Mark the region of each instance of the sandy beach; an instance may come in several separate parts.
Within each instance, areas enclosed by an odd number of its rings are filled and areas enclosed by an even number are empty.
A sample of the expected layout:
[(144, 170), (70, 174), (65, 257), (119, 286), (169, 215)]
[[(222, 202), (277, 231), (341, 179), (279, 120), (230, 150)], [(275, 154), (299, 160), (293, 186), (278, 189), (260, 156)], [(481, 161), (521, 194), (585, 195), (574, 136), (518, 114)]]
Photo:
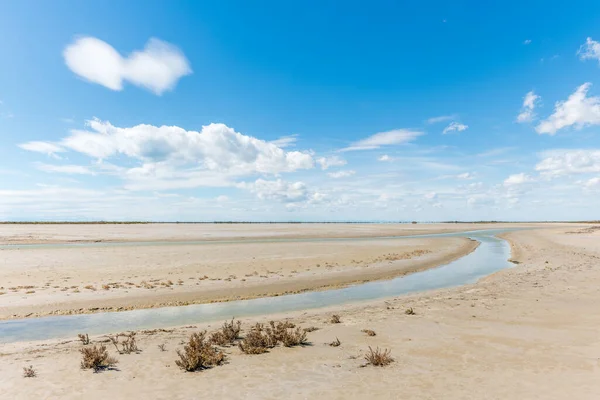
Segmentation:
[[(171, 331), (138, 333), (140, 354), (118, 355), (118, 369), (94, 373), (79, 368), (81, 344), (77, 340), (15, 343), (0, 345), (0, 390), (7, 398), (24, 399), (53, 398), (129, 398), (133, 397), (182, 399), (196, 397), (254, 399), (296, 398), (459, 399), (566, 399), (596, 399), (600, 394), (600, 351), (598, 303), (600, 295), (597, 283), (600, 278), (600, 230), (587, 225), (557, 225), (537, 229), (511, 232), (503, 235), (511, 244), (515, 266), (487, 277), (471, 285), (324, 309), (242, 319), (245, 331), (256, 321), (288, 319), (299, 326), (320, 328), (308, 334), (310, 346), (290, 348), (277, 347), (262, 355), (245, 355), (236, 347), (224, 348), (228, 362), (224, 365), (194, 373), (183, 373), (175, 364), (176, 352), (190, 333), (205, 329), (213, 332), (220, 324), (176, 328)], [(390, 349), (395, 362), (382, 368), (365, 365), (364, 355), (370, 346)], [(33, 365), (38, 374), (36, 378), (22, 378), (22, 367)], [(331, 324), (330, 318), (333, 313), (341, 315), (341, 324)], [(338, 347), (328, 346), (337, 337), (342, 344)], [(365, 335), (364, 328), (376, 331), (376, 336)], [(407, 308), (413, 308), (415, 316), (404, 313)], [(166, 352), (157, 348), (164, 343)], [(91, 339), (98, 343), (102, 336)]]
[[(373, 237), (456, 231), (458, 226), (431, 225), (416, 229), (410, 225), (344, 225), (310, 224), (296, 232), (294, 225), (208, 225), (161, 224), (157, 225), (31, 225), (30, 235), (22, 234), (23, 225), (13, 225), (14, 233), (5, 224), (0, 243), (27, 244), (46, 242), (61, 244), (46, 246), (9, 246), (0, 250), (0, 319), (135, 309), (244, 299), (342, 287), (350, 284), (391, 278), (445, 264), (472, 251), (478, 244), (465, 238), (446, 237), (434, 238), (379, 239)], [(366, 240), (322, 240), (336, 238), (362, 238)], [(207, 238), (212, 240), (199, 245), (190, 243)], [(126, 246), (110, 245), (117, 239)], [(62, 232), (52, 240), (51, 231)], [(256, 237), (269, 238), (257, 241)], [(154, 235), (148, 234), (153, 227)]]

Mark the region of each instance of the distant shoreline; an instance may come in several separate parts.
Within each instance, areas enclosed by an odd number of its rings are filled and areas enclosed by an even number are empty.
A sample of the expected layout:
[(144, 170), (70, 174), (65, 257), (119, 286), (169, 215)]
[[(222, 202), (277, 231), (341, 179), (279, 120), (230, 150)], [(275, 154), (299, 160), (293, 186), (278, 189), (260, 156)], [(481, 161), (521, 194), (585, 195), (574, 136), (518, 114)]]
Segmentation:
[(563, 221), (499, 221), (491, 221), (255, 221), (257, 222), (249, 221), (0, 221), (0, 225), (124, 225), (147, 224), (432, 224), (436, 223), (447, 224), (490, 224), (513, 223), (589, 223), (589, 224), (600, 223), (600, 220), (576, 221), (571, 221), (567, 220)]

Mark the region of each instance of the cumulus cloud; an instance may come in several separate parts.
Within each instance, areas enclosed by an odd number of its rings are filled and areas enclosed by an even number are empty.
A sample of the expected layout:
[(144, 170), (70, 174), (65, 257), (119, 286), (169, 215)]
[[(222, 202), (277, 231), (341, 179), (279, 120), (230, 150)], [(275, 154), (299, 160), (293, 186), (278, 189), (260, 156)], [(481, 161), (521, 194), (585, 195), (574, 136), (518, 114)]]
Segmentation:
[(386, 154), (384, 155), (380, 155), (382, 156), (378, 157), (378, 161), (385, 162), (392, 161), (393, 159), (393, 158)]
[(464, 124), (456, 122), (451, 122), (442, 132), (442, 134), (447, 134), (453, 132), (459, 132), (464, 131), (468, 129), (468, 126)]
[[(127, 181), (126, 188), (133, 190), (156, 190), (205, 186), (234, 186), (232, 178), (256, 174), (277, 174), (313, 168), (315, 163), (310, 152), (286, 151), (272, 143), (239, 133), (224, 124), (212, 124), (202, 127), (201, 131), (189, 131), (176, 126), (156, 126), (143, 124), (124, 128), (116, 127), (108, 122), (94, 119), (87, 122), (87, 130), (72, 130), (69, 135), (57, 143), (35, 142), (20, 144), (22, 148), (34, 151), (66, 149), (97, 159), (97, 169), (103, 173), (116, 175)], [(108, 160), (124, 156), (132, 160), (138, 164), (127, 168), (112, 164)]]
[(600, 189), (600, 177), (596, 177), (590, 179), (585, 182), (584, 183), (584, 187), (587, 189), (596, 189), (596, 188)]
[(280, 179), (270, 181), (262, 179), (258, 179), (254, 183), (246, 186), (259, 197), (258, 198), (265, 200), (274, 200), (286, 203), (289, 202), (303, 202), (309, 199), (309, 192), (305, 183), (301, 182), (295, 182), (291, 183)]
[(521, 174), (514, 174), (509, 176), (503, 183), (505, 187), (517, 186), (532, 182), (535, 180), (530, 176), (524, 173), (519, 173)]
[(546, 151), (540, 155), (544, 158), (535, 166), (535, 170), (548, 177), (556, 177), (580, 174), (600, 172), (600, 149), (575, 149), (571, 150), (556, 150)]
[(179, 79), (192, 73), (189, 62), (181, 51), (176, 47), (168, 43), (155, 38), (150, 39), (143, 50), (135, 51), (126, 57), (121, 56), (110, 44), (93, 37), (79, 37), (65, 48), (63, 54), (66, 65), (73, 72), (85, 80), (102, 85), (112, 90), (118, 91), (122, 90), (125, 81), (149, 90), (159, 95), (168, 90), (172, 90)]
[(377, 149), (384, 146), (405, 144), (414, 140), (425, 133), (416, 130), (402, 129), (397, 129), (389, 131), (377, 133), (364, 139), (351, 143), (351, 145), (341, 150), (342, 151), (351, 151)]
[(597, 59), (600, 63), (600, 43), (594, 40), (590, 37), (588, 37), (583, 45), (581, 45), (577, 53), (582, 61), (589, 59)]
[(335, 179), (344, 178), (349, 177), (355, 174), (355, 171), (353, 170), (341, 170), (343, 171), (339, 171), (328, 173), (328, 176)]
[(572, 126), (579, 129), (591, 125), (596, 125), (600, 124), (600, 97), (587, 97), (587, 93), (592, 83), (585, 83), (577, 88), (575, 92), (569, 96), (567, 100), (558, 102), (555, 105), (554, 113), (548, 118), (540, 122), (536, 128), (537, 133), (554, 135), (558, 130)]
[(321, 157), (316, 160), (316, 162), (320, 165), (322, 170), (326, 170), (331, 167), (336, 167), (343, 166), (347, 164), (347, 161), (337, 156), (332, 156), (330, 157)]
[(535, 110), (536, 103), (540, 98), (540, 96), (536, 95), (532, 90), (525, 95), (523, 104), (521, 108), (520, 112), (517, 117), (517, 122), (520, 123), (531, 122), (535, 117), (534, 108)]

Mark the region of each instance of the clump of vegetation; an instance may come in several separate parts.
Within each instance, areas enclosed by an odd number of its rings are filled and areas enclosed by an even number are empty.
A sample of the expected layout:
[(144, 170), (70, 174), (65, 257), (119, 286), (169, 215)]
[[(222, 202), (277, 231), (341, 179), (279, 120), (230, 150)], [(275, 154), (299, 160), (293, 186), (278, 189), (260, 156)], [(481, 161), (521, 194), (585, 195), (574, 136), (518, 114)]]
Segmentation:
[(219, 331), (215, 332), (210, 336), (209, 341), (213, 344), (220, 346), (228, 346), (233, 344), (236, 340), (240, 338), (241, 326), (241, 321), (235, 321), (232, 318), (231, 322), (225, 322)]
[(319, 330), (319, 328), (314, 326), (310, 326), (312, 327), (308, 327), (303, 329), (305, 333), (306, 332), (309, 333), (314, 331)]
[(341, 344), (340, 340), (336, 336), (336, 340), (335, 340), (330, 343), (329, 342), (329, 346), (334, 347), (339, 347)]
[(333, 316), (332, 314), (330, 321), (332, 324), (336, 324), (341, 323), (341, 319), (339, 315), (335, 314)]
[(96, 291), (96, 288), (92, 285), (87, 285), (85, 286), (84, 287), (84, 288), (89, 290)]
[(166, 350), (166, 346), (164, 342), (163, 344), (159, 344), (158, 347), (161, 352), (167, 351)]
[(99, 346), (85, 347), (79, 350), (82, 354), (81, 369), (92, 369), (96, 372), (100, 370), (112, 367), (118, 363), (118, 360), (113, 357), (109, 356), (108, 352), (104, 344), (100, 344)]
[(29, 367), (24, 367), (23, 370), (23, 377), (28, 378), (36, 377), (37, 375), (37, 373), (31, 364)]
[(369, 345), (369, 352), (365, 357), (368, 363), (374, 366), (384, 366), (388, 365), (395, 360), (391, 357), (391, 352), (389, 349), (381, 350), (377, 347), (374, 351)]
[(81, 341), (83, 345), (87, 345), (90, 344), (90, 340), (88, 334), (78, 334), (78, 337), (80, 341)]
[(260, 354), (265, 352), (274, 347), (279, 343), (286, 347), (291, 347), (309, 344), (306, 336), (307, 332), (289, 321), (281, 322), (270, 321), (268, 326), (257, 323), (239, 344), (239, 348), (246, 354)]
[(217, 348), (211, 345), (206, 339), (206, 331), (198, 333), (193, 333), (190, 337), (188, 344), (184, 346), (183, 351), (177, 349), (177, 353), (180, 359), (175, 361), (176, 365), (182, 369), (189, 372), (205, 369), (222, 364), (225, 359), (225, 355)]
[(376, 332), (372, 330), (368, 329), (363, 329), (362, 332), (367, 334), (369, 336), (376, 336)]
[[(139, 353), (141, 350), (138, 348), (137, 343), (135, 338), (136, 332), (132, 332), (128, 333), (120, 333), (113, 336), (107, 335), (107, 337), (112, 343), (119, 354), (124, 354)], [(124, 338), (119, 342), (120, 337)], [(118, 346), (121, 345), (121, 348)]]
[(241, 351), (247, 354), (261, 354), (267, 352), (269, 348), (273, 347), (277, 344), (272, 342), (272, 337), (266, 332), (263, 324), (258, 323), (252, 327), (250, 331), (243, 339), (238, 345)]
[(416, 313), (411, 306), (410, 308), (406, 309), (405, 312), (406, 315), (416, 315)]

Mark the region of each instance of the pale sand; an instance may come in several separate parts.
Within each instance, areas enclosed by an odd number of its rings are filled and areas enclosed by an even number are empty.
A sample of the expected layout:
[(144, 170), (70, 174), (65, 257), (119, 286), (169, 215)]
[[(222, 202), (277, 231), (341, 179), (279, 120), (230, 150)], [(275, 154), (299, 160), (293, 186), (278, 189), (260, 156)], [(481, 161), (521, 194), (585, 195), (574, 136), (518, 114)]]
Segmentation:
[[(170, 238), (199, 239), (199, 230), (214, 238), (234, 235), (221, 230), (222, 225), (207, 225), (154, 225), (154, 235), (150, 236), (146, 230), (152, 225), (11, 225), (0, 226), (13, 242), (19, 237), (23, 226), (61, 231), (60, 238), (119, 238), (125, 241), (147, 240), (146, 244), (131, 246), (17, 248), (0, 250), (0, 319), (146, 308), (251, 298), (346, 286), (354, 283), (395, 277), (447, 263), (468, 253), (476, 247), (476, 242), (463, 238), (421, 238), (310, 242), (271, 242), (253, 243), (244, 238), (270, 235), (276, 239), (295, 237), (294, 225), (277, 225), (277, 230), (271, 231), (272, 225), (234, 225), (239, 243), (213, 243), (198, 245), (184, 245), (176, 243), (155, 243)], [(338, 225), (318, 224), (303, 232), (319, 237), (348, 233), (370, 237), (376, 234), (411, 233), (412, 225)], [(440, 226), (420, 227), (420, 232), (439, 232)], [(40, 239), (45, 233), (38, 233), (33, 236)], [(127, 234), (120, 232), (125, 227)]]
[[(78, 343), (21, 343), (0, 346), (0, 394), (11, 399), (59, 398), (64, 399), (136, 398), (159, 399), (215, 398), (242, 399), (320, 398), (361, 399), (596, 399), (600, 397), (600, 346), (598, 305), (600, 301), (600, 231), (569, 234), (562, 233), (580, 228), (562, 228), (515, 232), (504, 235), (514, 246), (513, 259), (520, 262), (514, 268), (497, 273), (473, 285), (317, 311), (301, 312), (264, 318), (289, 318), (303, 326), (316, 326), (321, 329), (308, 335), (312, 345), (304, 348), (277, 348), (264, 355), (243, 355), (235, 348), (226, 350), (230, 357), (227, 365), (195, 373), (183, 373), (175, 365), (175, 350), (189, 333), (204, 328), (214, 329), (217, 325), (178, 329), (173, 332), (140, 336), (141, 355), (119, 355), (118, 371), (107, 371), (96, 374), (79, 369)], [(362, 367), (362, 355), (369, 345), (391, 348), (396, 362), (386, 368)], [(38, 370), (38, 378), (21, 378), (22, 367), (30, 364)], [(342, 316), (342, 324), (333, 325), (326, 322), (334, 311)], [(333, 349), (325, 344), (337, 336), (343, 344)], [(369, 337), (360, 332), (366, 328), (376, 331), (378, 336)], [(403, 312), (412, 306), (418, 315), (408, 316)], [(156, 346), (166, 342), (167, 352), (161, 352)]]

